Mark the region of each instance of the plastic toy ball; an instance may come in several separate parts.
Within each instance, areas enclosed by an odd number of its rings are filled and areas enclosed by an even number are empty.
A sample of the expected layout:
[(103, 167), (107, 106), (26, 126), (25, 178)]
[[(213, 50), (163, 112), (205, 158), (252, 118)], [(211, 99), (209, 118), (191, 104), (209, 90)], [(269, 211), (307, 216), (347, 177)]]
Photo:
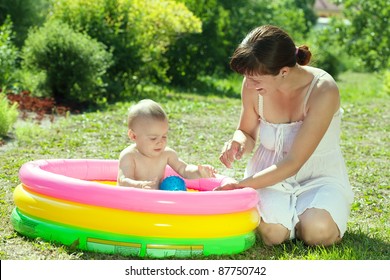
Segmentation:
[(188, 190), (186, 188), (185, 181), (181, 178), (178, 176), (168, 176), (161, 182), (160, 186), (160, 190), (175, 191), (184, 191)]

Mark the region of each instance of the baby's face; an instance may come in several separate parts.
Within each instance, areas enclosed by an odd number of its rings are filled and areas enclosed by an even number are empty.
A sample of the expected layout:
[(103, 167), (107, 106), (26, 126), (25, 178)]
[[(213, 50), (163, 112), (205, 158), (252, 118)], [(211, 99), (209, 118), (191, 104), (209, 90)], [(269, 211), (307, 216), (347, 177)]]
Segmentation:
[(136, 144), (139, 151), (146, 156), (151, 157), (157, 157), (161, 155), (164, 151), (167, 145), (168, 132), (169, 126), (167, 120), (157, 120), (149, 118), (145, 118), (138, 120), (133, 129), (133, 131), (135, 136), (134, 140)]

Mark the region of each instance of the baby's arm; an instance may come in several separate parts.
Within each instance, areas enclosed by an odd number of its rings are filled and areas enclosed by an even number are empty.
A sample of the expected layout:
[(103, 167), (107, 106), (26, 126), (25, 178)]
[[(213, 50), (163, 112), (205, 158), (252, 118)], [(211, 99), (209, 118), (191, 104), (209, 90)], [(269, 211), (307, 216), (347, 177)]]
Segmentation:
[(186, 163), (178, 157), (177, 152), (169, 148), (167, 148), (168, 156), (168, 165), (174, 170), (181, 176), (184, 178), (189, 179), (207, 178), (211, 177), (215, 177), (215, 172), (216, 174), (215, 168), (210, 165), (198, 165), (188, 164)]
[(117, 185), (122, 186), (139, 188), (146, 189), (151, 189), (155, 188), (158, 184), (157, 179), (152, 181), (140, 181), (132, 179), (134, 176), (134, 160), (131, 156), (131, 148), (129, 147), (122, 151), (119, 158), (119, 162), (117, 180)]

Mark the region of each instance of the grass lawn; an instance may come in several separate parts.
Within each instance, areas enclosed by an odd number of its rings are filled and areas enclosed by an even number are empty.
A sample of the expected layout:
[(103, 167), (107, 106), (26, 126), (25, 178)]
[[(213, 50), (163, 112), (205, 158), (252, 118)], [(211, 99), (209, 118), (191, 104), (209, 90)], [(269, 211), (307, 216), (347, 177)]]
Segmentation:
[[(355, 198), (347, 231), (343, 240), (340, 244), (326, 248), (320, 247), (308, 247), (299, 241), (290, 241), (278, 246), (265, 247), (259, 239), (252, 248), (240, 254), (235, 255), (200, 257), (200, 259), (231, 259), (238, 260), (261, 259), (269, 260), (288, 259), (309, 260), (313, 259), (376, 260), (390, 260), (389, 174), (390, 142), (390, 98), (383, 93), (377, 76), (370, 74), (346, 73), (340, 77), (339, 84), (342, 96), (342, 105), (345, 111), (343, 122), (342, 147), (349, 171), (350, 179), (355, 191)], [(9, 218), (14, 205), (12, 195), (14, 189), (19, 182), (18, 171), (22, 164), (31, 160), (55, 158), (93, 158), (116, 159), (123, 148), (129, 144), (126, 134), (126, 112), (130, 104), (121, 103), (110, 107), (102, 112), (94, 112), (60, 118), (53, 122), (38, 124), (32, 120), (18, 122), (7, 145), (0, 147), (0, 237), (0, 259), (5, 260), (47, 259), (54, 260), (115, 259), (130, 259), (119, 255), (110, 255), (73, 250), (67, 247), (48, 243), (38, 239), (31, 240), (16, 233), (11, 226)], [(170, 98), (159, 100), (169, 115), (170, 125), (169, 145), (177, 150), (184, 160), (191, 163), (206, 163), (214, 165), (219, 173), (238, 178), (242, 178), (247, 158), (235, 163), (234, 170), (228, 170), (223, 167), (218, 158), (222, 145), (232, 134), (236, 126), (240, 111), (240, 100), (236, 97), (216, 97), (211, 94), (195, 94), (174, 92)]]

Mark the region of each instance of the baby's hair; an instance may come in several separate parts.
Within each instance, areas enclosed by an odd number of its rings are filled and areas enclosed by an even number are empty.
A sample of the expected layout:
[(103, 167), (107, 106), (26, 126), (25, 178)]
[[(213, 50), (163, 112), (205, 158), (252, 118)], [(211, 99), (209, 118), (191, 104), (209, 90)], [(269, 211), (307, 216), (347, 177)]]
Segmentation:
[(150, 118), (163, 121), (167, 120), (168, 118), (165, 112), (161, 106), (156, 102), (152, 100), (148, 99), (145, 99), (140, 101), (136, 104), (130, 107), (128, 114), (128, 128), (132, 128), (136, 120), (142, 117), (143, 118)]

